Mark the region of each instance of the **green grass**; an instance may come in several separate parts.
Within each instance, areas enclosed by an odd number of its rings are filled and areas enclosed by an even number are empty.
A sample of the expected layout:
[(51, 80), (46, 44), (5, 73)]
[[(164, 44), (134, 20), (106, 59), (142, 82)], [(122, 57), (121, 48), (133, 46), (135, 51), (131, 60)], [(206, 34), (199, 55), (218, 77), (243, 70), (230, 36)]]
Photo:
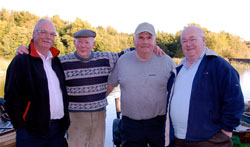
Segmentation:
[(7, 60), (7, 59), (0, 58), (0, 97), (4, 97), (4, 89), (5, 81), (6, 71), (9, 64), (11, 60)]
[(0, 58), (0, 74), (2, 71), (6, 71), (9, 64), (11, 60), (7, 60), (7, 59)]
[(2, 74), (0, 74), (0, 97), (4, 97), (4, 92), (5, 78), (6, 74), (4, 73)]

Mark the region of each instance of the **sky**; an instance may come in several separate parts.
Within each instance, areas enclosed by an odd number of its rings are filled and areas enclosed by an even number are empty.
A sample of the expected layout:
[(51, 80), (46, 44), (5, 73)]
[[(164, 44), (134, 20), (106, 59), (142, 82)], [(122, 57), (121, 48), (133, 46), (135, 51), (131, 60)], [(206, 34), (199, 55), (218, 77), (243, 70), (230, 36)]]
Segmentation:
[(36, 0), (38, 1), (30, 0), (1, 0), (0, 5), (0, 9), (4, 8), (8, 10), (23, 11), (27, 11), (40, 17), (47, 16), (51, 17), (58, 14), (62, 20), (74, 22), (73, 21), (77, 18), (87, 21), (94, 27), (101, 26), (105, 27), (110, 26), (119, 32), (129, 33), (133, 33), (138, 24), (145, 22), (153, 24), (156, 30), (174, 34), (178, 31), (182, 30), (184, 27), (191, 23), (195, 23), (213, 32), (219, 32), (224, 31), (234, 35), (239, 36), (246, 41), (250, 41), (250, 0), (66, 0)]

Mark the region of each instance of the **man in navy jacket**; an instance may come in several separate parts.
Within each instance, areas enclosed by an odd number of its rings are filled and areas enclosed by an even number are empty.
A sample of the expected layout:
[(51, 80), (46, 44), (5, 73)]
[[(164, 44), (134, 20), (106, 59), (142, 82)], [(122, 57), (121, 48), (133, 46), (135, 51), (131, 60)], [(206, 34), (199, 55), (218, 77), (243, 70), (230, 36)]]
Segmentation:
[(52, 22), (47, 19), (40, 19), (35, 26), (31, 42), (29, 47), (30, 53), (16, 56), (9, 65), (7, 72), (5, 88), (5, 104), (7, 112), (16, 131), (16, 147), (63, 147), (65, 133), (69, 126), (68, 99), (65, 84), (65, 77), (62, 66), (58, 57), (59, 50), (53, 47), (54, 40), (56, 35), (56, 30)]
[(167, 116), (165, 132), (165, 146), (169, 145), (171, 136), (174, 136), (174, 142), (177, 147), (189, 146), (196, 147), (211, 147), (215, 146), (224, 147), (228, 147), (232, 146), (231, 136), (234, 128), (239, 125), (240, 118), (244, 110), (244, 102), (240, 84), (238, 72), (225, 60), (217, 55), (215, 52), (207, 48), (203, 31), (199, 27), (193, 26), (189, 26), (182, 31), (181, 38), (182, 49), (185, 57), (172, 73), (168, 83), (168, 93)]

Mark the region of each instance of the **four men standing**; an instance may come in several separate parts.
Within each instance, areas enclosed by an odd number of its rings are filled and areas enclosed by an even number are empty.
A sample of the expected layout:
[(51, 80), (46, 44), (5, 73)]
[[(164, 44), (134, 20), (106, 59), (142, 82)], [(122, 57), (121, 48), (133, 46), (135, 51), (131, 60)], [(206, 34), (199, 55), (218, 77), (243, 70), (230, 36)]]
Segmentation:
[[(181, 43), (185, 57), (181, 65), (174, 70), (175, 64), (168, 55), (156, 56), (153, 52), (156, 42), (154, 26), (148, 23), (141, 23), (135, 30), (134, 40), (135, 50), (128, 53), (119, 58), (124, 52), (118, 53), (96, 52), (90, 51), (95, 45), (95, 32), (88, 30), (81, 30), (74, 35), (77, 52), (60, 57), (61, 63), (57, 57), (59, 51), (52, 47), (56, 33), (54, 25), (48, 19), (40, 19), (35, 27), (32, 40), (29, 49), (29, 54), (15, 57), (9, 67), (7, 73), (5, 91), (6, 106), (12, 122), (17, 131), (17, 146), (62, 146), (64, 133), (69, 126), (69, 119), (68, 108), (72, 122), (69, 131), (69, 145), (73, 147), (81, 146), (98, 147), (104, 147), (106, 107), (107, 103), (106, 96), (108, 75), (114, 67), (109, 78), (112, 87), (120, 84), (122, 112), (121, 131), (122, 143), (123, 147), (142, 146), (166, 146), (170, 144), (171, 136), (175, 137), (174, 142), (176, 146), (213, 146), (218, 143), (217, 139), (230, 147), (230, 140), (232, 129), (238, 125), (244, 107), (242, 93), (240, 87), (238, 73), (232, 66), (205, 46), (205, 38), (201, 29), (193, 26), (184, 29), (181, 35)], [(65, 85), (67, 86), (68, 98), (66, 92)], [(114, 66), (118, 59), (118, 64)], [(165, 119), (166, 107), (167, 114)], [(168, 93), (168, 99), (165, 98)], [(68, 99), (70, 103), (68, 107)]]

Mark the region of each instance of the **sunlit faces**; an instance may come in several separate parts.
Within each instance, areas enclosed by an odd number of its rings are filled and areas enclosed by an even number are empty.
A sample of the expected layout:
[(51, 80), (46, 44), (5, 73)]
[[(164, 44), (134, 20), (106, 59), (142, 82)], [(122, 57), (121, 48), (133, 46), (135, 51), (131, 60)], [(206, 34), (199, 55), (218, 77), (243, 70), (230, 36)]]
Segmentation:
[(204, 49), (205, 45), (205, 36), (204, 38), (203, 33), (199, 28), (193, 27), (188, 27), (190, 28), (186, 28), (182, 33), (181, 38), (181, 43), (183, 52), (186, 58), (194, 61), (195, 60), (201, 55)]
[(78, 56), (80, 56), (82, 58), (88, 58), (92, 49), (94, 48), (95, 44), (94, 38), (92, 37), (83, 37), (81, 38), (76, 38), (74, 42), (77, 52)]
[(40, 50), (47, 49), (51, 48), (53, 46), (56, 34), (56, 31), (54, 26), (51, 22), (47, 21), (41, 21), (36, 30), (34, 30), (33, 35), (33, 37), (36, 49)]
[(153, 51), (155, 44), (156, 46), (155, 36), (153, 36), (149, 33), (145, 32), (139, 34), (134, 37), (134, 44), (136, 47), (136, 51), (139, 56), (143, 58), (147, 58), (152, 56)]

